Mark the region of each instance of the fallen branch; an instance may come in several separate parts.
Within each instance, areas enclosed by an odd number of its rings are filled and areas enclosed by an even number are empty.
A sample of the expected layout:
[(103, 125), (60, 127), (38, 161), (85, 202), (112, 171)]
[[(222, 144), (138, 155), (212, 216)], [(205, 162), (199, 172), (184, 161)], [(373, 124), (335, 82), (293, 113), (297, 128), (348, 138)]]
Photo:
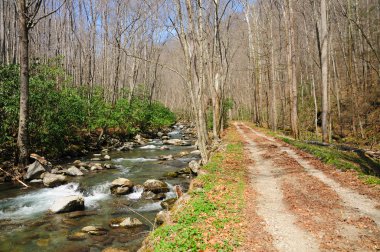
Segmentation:
[(26, 188), (29, 188), (29, 186), (16, 177), (12, 175), (11, 174), (0, 167), (1, 172), (2, 171), (9, 176), (16, 180), (20, 183)]

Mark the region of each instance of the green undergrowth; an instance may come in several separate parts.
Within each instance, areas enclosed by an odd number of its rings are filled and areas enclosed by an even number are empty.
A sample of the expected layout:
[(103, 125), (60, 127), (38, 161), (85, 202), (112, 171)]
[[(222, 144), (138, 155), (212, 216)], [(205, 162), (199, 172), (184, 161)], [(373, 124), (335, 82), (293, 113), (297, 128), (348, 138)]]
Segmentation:
[(202, 168), (208, 173), (197, 177), (194, 183), (203, 185), (201, 189), (195, 189), (189, 192), (191, 198), (181, 211), (174, 211), (172, 217), (174, 224), (170, 225), (165, 225), (155, 230), (151, 235), (153, 243), (154, 251), (199, 251), (203, 250), (214, 251), (232, 251), (242, 243), (242, 233), (239, 229), (239, 225), (243, 220), (243, 210), (245, 206), (244, 199), (244, 192), (246, 188), (246, 173), (244, 163), (243, 146), (241, 142), (236, 140), (237, 135), (235, 131), (230, 131), (224, 140), (228, 143), (225, 150), (215, 153), (207, 165)]
[[(112, 102), (105, 89), (98, 87), (91, 88), (84, 85), (78, 87), (73, 84), (70, 78), (60, 66), (62, 59), (58, 57), (50, 60), (45, 64), (31, 64), (30, 70), (29, 95), (29, 122), (28, 126), (30, 145), (30, 151), (50, 158), (70, 155), (77, 150), (85, 149), (89, 142), (96, 141), (97, 137), (90, 139), (91, 135), (98, 135), (102, 131), (107, 135), (125, 140), (131, 138), (136, 134), (156, 131), (174, 124), (176, 120), (176, 115), (158, 101), (151, 100), (150, 91), (142, 84), (137, 86), (129, 99), (130, 90), (126, 89), (121, 90), (118, 99)], [(18, 128), (19, 104), (20, 95), (19, 88), (20, 83), (19, 76), (20, 69), (19, 65), (0, 65), (0, 161), (5, 157), (9, 160), (16, 149), (16, 143)]]

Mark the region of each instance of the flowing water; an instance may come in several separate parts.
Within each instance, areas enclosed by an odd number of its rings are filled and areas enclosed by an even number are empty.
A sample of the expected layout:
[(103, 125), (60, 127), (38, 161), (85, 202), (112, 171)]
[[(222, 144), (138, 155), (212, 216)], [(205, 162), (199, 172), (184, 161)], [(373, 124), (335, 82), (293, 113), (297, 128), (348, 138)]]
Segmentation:
[[(136, 189), (132, 194), (120, 196), (111, 195), (109, 188), (112, 181), (119, 177), (128, 178), (136, 184), (141, 184), (148, 179), (162, 179), (168, 184), (171, 190), (166, 194), (166, 198), (176, 197), (172, 186), (179, 184), (186, 190), (189, 184), (189, 178), (164, 178), (165, 174), (186, 167), (188, 162), (196, 157), (188, 156), (171, 161), (158, 161), (158, 155), (177, 154), (182, 151), (192, 151), (194, 147), (184, 147), (170, 146), (170, 150), (160, 150), (161, 142), (157, 140), (150, 143), (143, 147), (126, 152), (110, 152), (111, 162), (118, 168), (110, 170), (103, 170), (96, 173), (90, 173), (82, 177), (76, 177), (71, 179), (70, 183), (54, 188), (45, 188), (41, 186), (35, 186), (31, 189), (23, 190), (16, 186), (7, 184), (0, 184), (0, 251), (100, 251), (107, 247), (127, 248), (131, 251), (137, 250), (143, 239), (151, 229), (156, 213), (161, 210), (160, 201), (147, 200), (141, 199), (142, 189)], [(75, 215), (70, 213), (60, 214), (50, 214), (48, 210), (56, 199), (71, 195), (83, 195), (85, 200), (85, 209), (84, 214)], [(69, 236), (89, 225), (103, 227), (109, 230), (106, 235), (98, 236), (87, 235), (85, 240), (74, 241)], [(110, 220), (125, 217), (136, 217), (146, 225), (132, 229), (114, 228), (109, 227)]]

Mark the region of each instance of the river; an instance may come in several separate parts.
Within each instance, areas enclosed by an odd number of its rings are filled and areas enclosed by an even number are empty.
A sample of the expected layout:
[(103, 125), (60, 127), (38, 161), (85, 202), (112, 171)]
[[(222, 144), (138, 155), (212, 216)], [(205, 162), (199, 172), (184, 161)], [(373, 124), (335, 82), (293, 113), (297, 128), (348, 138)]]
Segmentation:
[[(151, 229), (156, 213), (162, 209), (159, 201), (147, 200), (141, 198), (142, 189), (134, 189), (134, 192), (128, 195), (118, 196), (110, 194), (109, 188), (112, 181), (117, 178), (122, 177), (132, 180), (135, 185), (142, 184), (148, 179), (160, 179), (166, 182), (170, 188), (170, 192), (166, 193), (166, 198), (176, 197), (173, 191), (173, 185), (181, 185), (186, 191), (190, 181), (190, 177), (166, 178), (165, 173), (176, 171), (187, 166), (188, 162), (197, 158), (190, 155), (170, 161), (159, 161), (157, 156), (175, 154), (185, 151), (191, 152), (195, 147), (170, 146), (170, 150), (160, 150), (163, 141), (153, 140), (144, 147), (125, 152), (108, 152), (112, 158), (111, 163), (115, 165), (117, 169), (104, 170), (94, 173), (90, 173), (82, 177), (73, 177), (69, 183), (55, 188), (45, 188), (41, 186), (34, 186), (30, 189), (23, 190), (15, 185), (5, 184), (0, 184), (0, 251), (101, 251), (107, 247), (121, 248), (136, 251), (140, 246), (142, 241)], [(51, 214), (48, 210), (56, 199), (70, 195), (83, 195), (85, 200), (85, 212), (77, 214)], [(146, 225), (131, 229), (121, 228), (111, 228), (109, 224), (113, 218), (136, 217)], [(86, 226), (101, 226), (108, 230), (106, 235), (97, 236), (87, 235), (84, 239), (76, 240), (70, 237)], [(81, 161), (89, 161), (87, 157)]]

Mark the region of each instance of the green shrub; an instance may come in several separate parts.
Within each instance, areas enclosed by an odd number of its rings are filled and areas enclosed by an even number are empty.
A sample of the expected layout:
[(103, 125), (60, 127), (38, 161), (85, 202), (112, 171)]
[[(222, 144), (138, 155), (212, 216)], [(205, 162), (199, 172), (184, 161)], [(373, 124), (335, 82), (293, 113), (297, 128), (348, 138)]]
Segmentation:
[[(79, 131), (84, 130), (108, 129), (113, 128), (127, 137), (146, 130), (155, 130), (174, 124), (176, 119), (175, 114), (158, 102), (151, 102), (141, 94), (137, 95), (130, 101), (126, 99), (119, 99), (114, 106), (104, 98), (104, 90), (97, 88), (93, 89), (69, 87), (69, 78), (66, 82), (64, 72), (56, 62), (60, 59), (55, 59), (46, 64), (33, 64), (30, 69), (29, 100), (29, 129), (31, 148), (32, 152), (37, 152), (43, 155), (58, 156), (71, 144), (76, 144), (81, 142)], [(19, 65), (14, 65), (0, 66), (0, 149), (5, 148), (14, 152), (18, 128), (19, 100)]]

